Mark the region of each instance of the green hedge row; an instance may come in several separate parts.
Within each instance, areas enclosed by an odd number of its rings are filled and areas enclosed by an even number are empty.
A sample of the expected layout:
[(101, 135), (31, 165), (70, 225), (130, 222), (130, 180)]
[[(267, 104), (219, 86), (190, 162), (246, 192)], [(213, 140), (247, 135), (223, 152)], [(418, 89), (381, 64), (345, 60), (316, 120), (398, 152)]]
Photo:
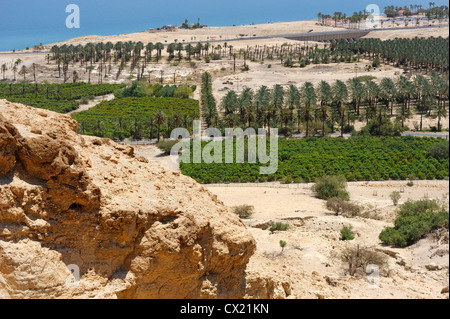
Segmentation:
[(342, 175), (349, 181), (405, 180), (410, 178), (425, 179), (445, 179), (449, 174), (449, 158), (436, 159), (427, 152), (432, 145), (442, 142), (443, 139), (410, 137), (354, 137), (347, 139), (326, 137), (303, 139), (279, 140), (278, 165), (278, 171), (271, 175), (259, 175), (260, 163), (226, 164), (224, 159), (221, 163), (207, 164), (203, 162), (198, 164), (192, 163), (181, 163), (180, 166), (183, 174), (190, 176), (201, 183), (233, 182), (231, 183), (260, 182), (282, 180), (286, 182), (314, 182), (317, 178), (327, 175)]

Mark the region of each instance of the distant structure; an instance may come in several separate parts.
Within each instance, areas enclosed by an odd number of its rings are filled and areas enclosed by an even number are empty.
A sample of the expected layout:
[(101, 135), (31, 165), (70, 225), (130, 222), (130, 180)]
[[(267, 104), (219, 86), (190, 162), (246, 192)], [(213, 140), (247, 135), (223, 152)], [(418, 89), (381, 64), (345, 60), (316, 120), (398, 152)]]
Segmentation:
[(366, 35), (370, 32), (369, 30), (365, 31), (366, 30), (344, 30), (346, 31), (323, 32), (308, 33), (283, 35), (278, 35), (278, 37), (283, 37), (290, 40), (301, 41), (307, 41), (326, 42), (335, 41), (339, 40), (344, 39), (348, 41), (355, 41), (362, 37)]

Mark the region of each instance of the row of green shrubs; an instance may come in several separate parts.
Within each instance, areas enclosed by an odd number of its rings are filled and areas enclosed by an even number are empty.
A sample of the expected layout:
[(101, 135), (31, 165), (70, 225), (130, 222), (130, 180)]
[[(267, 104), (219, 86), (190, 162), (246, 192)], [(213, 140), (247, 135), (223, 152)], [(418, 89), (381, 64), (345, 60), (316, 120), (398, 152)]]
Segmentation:
[(449, 212), (436, 201), (434, 200), (422, 200), (418, 201), (408, 201), (401, 206), (397, 213), (397, 217), (394, 224), (394, 227), (388, 227), (380, 233), (379, 238), (383, 243), (400, 247), (409, 246), (433, 230), (440, 227), (447, 226), (449, 223)]
[[(182, 173), (193, 178), (198, 182), (206, 184), (227, 182), (236, 183), (278, 181), (289, 183), (313, 182), (318, 178), (327, 175), (342, 175), (349, 181), (408, 180), (412, 175), (416, 179), (443, 179), (449, 176), (449, 162), (444, 149), (447, 142), (442, 139), (430, 138), (422, 138), (409, 136), (403, 137), (379, 137), (362, 136), (345, 139), (327, 137), (323, 138), (293, 139), (279, 139), (278, 144), (278, 169), (275, 174), (267, 175), (260, 174), (261, 163), (237, 163), (225, 164), (225, 160), (220, 163), (180, 163)], [(207, 143), (205, 141), (201, 146), (205, 147)], [(223, 145), (223, 158), (225, 153)]]

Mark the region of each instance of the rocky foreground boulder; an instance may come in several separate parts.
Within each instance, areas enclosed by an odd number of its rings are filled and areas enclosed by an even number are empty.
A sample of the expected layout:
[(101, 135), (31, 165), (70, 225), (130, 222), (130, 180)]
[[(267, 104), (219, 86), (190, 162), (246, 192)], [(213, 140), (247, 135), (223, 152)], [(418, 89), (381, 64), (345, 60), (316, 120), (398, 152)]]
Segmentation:
[(133, 148), (104, 139), (77, 135), (77, 122), (66, 116), (0, 100), (0, 298), (228, 298), (257, 297), (246, 292), (246, 266), (255, 250), (255, 241), (241, 221), (235, 216), (214, 196), (190, 178), (165, 170), (160, 166), (134, 156)]

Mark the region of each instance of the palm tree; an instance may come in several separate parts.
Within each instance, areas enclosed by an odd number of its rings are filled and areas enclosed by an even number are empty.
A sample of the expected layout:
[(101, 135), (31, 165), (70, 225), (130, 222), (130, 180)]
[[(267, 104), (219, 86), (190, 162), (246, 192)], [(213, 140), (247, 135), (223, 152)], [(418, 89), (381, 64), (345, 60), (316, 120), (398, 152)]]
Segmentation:
[(2, 64), (1, 68), (3, 73), (3, 79), (5, 80), (6, 79), (5, 74), (5, 73), (7, 69), (7, 65), (6, 64)]
[(224, 123), (227, 127), (228, 128), (234, 128), (234, 127), (236, 123), (236, 119), (235, 114), (231, 113), (224, 115)]
[(404, 122), (411, 117), (411, 111), (405, 105), (401, 105), (399, 109), (398, 110), (397, 115), (397, 119), (401, 121), (402, 129), (404, 126)]
[(363, 100), (365, 92), (364, 90), (364, 86), (358, 78), (353, 78), (349, 80), (349, 89), (351, 94), (351, 98), (353, 102), (355, 111), (357, 116), (361, 115), (360, 114), (360, 109), (361, 101)]
[(139, 117), (137, 117), (133, 119), (132, 124), (132, 132), (133, 138), (134, 140), (138, 140), (142, 138), (142, 119)]
[(166, 119), (166, 117), (163, 111), (162, 110), (158, 110), (155, 112), (154, 119), (154, 123), (156, 124), (157, 128), (157, 140), (159, 143), (160, 139), (160, 127), (165, 123)]
[(342, 12), (335, 12), (333, 15), (333, 19), (335, 22), (335, 27), (337, 27), (337, 21), (341, 19), (342, 15)]
[(366, 99), (369, 104), (369, 107), (373, 109), (374, 114), (378, 113), (377, 112), (378, 101), (381, 93), (378, 84), (371, 80), (367, 80), (365, 84), (366, 92)]
[(173, 60), (174, 54), (176, 47), (174, 43), (172, 43), (167, 46), (167, 51), (169, 54), (169, 61)]
[(198, 43), (197, 44), (194, 49), (197, 54), (199, 60), (201, 57), (203, 46), (200, 42)]
[(146, 61), (150, 62), (152, 57), (152, 51), (155, 50), (155, 45), (151, 42), (147, 44), (145, 48), (146, 48)]
[(91, 81), (91, 74), (92, 70), (96, 69), (95, 68), (94, 66), (88, 66), (88, 82), (90, 85)]
[(317, 15), (319, 21), (321, 22), (321, 21), (323, 17), (323, 15), (320, 11)]
[(179, 112), (175, 112), (172, 117), (172, 123), (173, 127), (177, 128), (181, 126), (183, 123), (183, 117), (181, 113)]
[(175, 48), (178, 52), (178, 58), (181, 62), (182, 57), (182, 53), (181, 52), (183, 51), (184, 47), (182, 43), (177, 43), (176, 46), (176, 48)]
[(238, 107), (238, 97), (235, 91), (229, 91), (223, 98), (220, 105), (220, 109), (224, 111), (225, 115), (232, 114), (234, 114)]
[(333, 96), (333, 101), (336, 103), (338, 112), (340, 116), (341, 120), (341, 137), (343, 137), (344, 125), (345, 112), (345, 108), (344, 103), (346, 103), (348, 98), (348, 91), (346, 86), (344, 82), (340, 80), (337, 80), (334, 84), (332, 88)]
[(302, 116), (302, 120), (306, 122), (306, 137), (310, 136), (309, 135), (309, 122), (311, 122), (313, 109), (315, 108), (317, 102), (317, 98), (314, 87), (311, 82), (305, 82), (301, 89), (301, 100), (303, 107), (301, 110)]
[(96, 136), (101, 137), (103, 136), (104, 129), (104, 125), (103, 121), (99, 120), (97, 120), (95, 126), (96, 132)]
[(299, 108), (300, 106), (300, 93), (297, 87), (293, 85), (290, 85), (287, 92), (286, 103), (289, 107), (291, 120), (293, 120), (293, 115), (294, 109)]
[(438, 103), (435, 108), (435, 115), (437, 118), (438, 119), (437, 126), (438, 131), (441, 131), (441, 119), (444, 118), (444, 119), (447, 118), (448, 115), (446, 110), (444, 106)]
[(244, 123), (247, 121), (249, 128), (251, 124), (251, 121), (253, 121), (255, 117), (255, 111), (253, 105), (253, 92), (251, 88), (245, 88), (240, 95), (238, 100), (240, 115), (241, 122)]
[(419, 101), (416, 107), (417, 110), (420, 115), (420, 131), (422, 131), (423, 127), (423, 116), (437, 105), (437, 101), (435, 97), (428, 95), (423, 97), (419, 100)]
[(212, 79), (211, 75), (207, 72), (202, 74), (201, 95), (200, 99), (201, 101), (201, 106), (202, 116), (205, 120), (207, 125), (209, 126), (212, 124), (212, 120), (217, 116), (216, 101), (212, 92)]
[(320, 108), (322, 124), (322, 136), (325, 136), (325, 125), (329, 110), (329, 104), (332, 100), (332, 91), (331, 87), (328, 82), (322, 80), (319, 84), (317, 91), (318, 93), (318, 98), (320, 101)]
[(187, 44), (189, 45), (186, 45), (185, 50), (188, 55), (188, 60), (191, 60), (191, 56), (193, 53), (194, 49), (192, 45), (191, 44)]
[(386, 106), (389, 110), (390, 107), (390, 114), (393, 115), (393, 102), (397, 95), (397, 91), (394, 83), (392, 79), (388, 78), (383, 78), (380, 84), (381, 96), (386, 102)]
[(262, 85), (258, 90), (255, 97), (255, 103), (256, 119), (258, 123), (265, 125), (270, 125), (265, 121), (268, 120), (264, 117), (265, 113), (265, 112), (268, 108), (270, 103), (270, 91), (267, 86)]
[(24, 79), (24, 83), (26, 80), (26, 75), (28, 72), (28, 70), (24, 64), (21, 68), (21, 69), (19, 73), (19, 74), (23, 75)]
[(406, 108), (410, 109), (409, 102), (413, 93), (415, 89), (413, 84), (409, 81), (409, 79), (403, 76), (400, 76), (396, 84), (397, 88), (398, 95), (402, 100)]
[(123, 42), (120, 41), (118, 42), (114, 45), (114, 49), (116, 53), (115, 57), (117, 61), (122, 58), (123, 53), (122, 51), (124, 47)]
[(157, 43), (156, 44), (155, 48), (157, 51), (157, 60), (158, 62), (161, 57), (162, 55), (162, 51), (164, 48), (164, 44), (160, 42)]
[(18, 67), (17, 69), (17, 64), (14, 64), (13, 66), (13, 70), (14, 76), (13, 81), (16, 81), (16, 74)]
[(115, 134), (119, 137), (117, 138), (121, 141), (124, 139), (123, 132), (127, 130), (127, 123), (125, 119), (121, 117), (119, 117), (116, 122), (115, 125)]
[(277, 114), (281, 114), (284, 102), (284, 94), (285, 94), (284, 90), (282, 86), (278, 84), (277, 84), (273, 86), (271, 98), (272, 98), (270, 105), (270, 109), (268, 111), (272, 114), (269, 114), (269, 115), (273, 121), (277, 118)]

